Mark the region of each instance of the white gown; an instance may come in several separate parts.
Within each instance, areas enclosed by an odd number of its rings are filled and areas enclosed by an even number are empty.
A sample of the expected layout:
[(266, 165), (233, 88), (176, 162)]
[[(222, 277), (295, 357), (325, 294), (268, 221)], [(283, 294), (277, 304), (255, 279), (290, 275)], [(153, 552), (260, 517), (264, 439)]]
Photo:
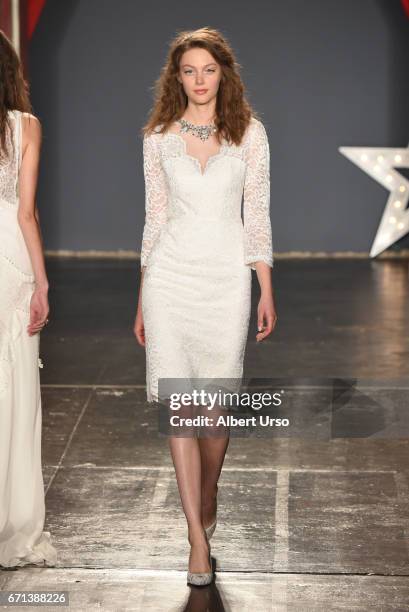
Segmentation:
[[(209, 158), (203, 172), (199, 160), (187, 153), (187, 143), (181, 134), (171, 131), (161, 134), (159, 130), (144, 137), (145, 217), (141, 251), (141, 267), (146, 266), (142, 291), (142, 309), (145, 333), (147, 402), (159, 400), (158, 383), (160, 378), (241, 379), (251, 306), (251, 269), (258, 260), (273, 266), (273, 251), (270, 212), (269, 146), (266, 131), (261, 121), (253, 117), (239, 146), (223, 141), (219, 152)], [(243, 198), (243, 221), (240, 213)]]
[[(19, 201), (18, 190), (18, 178), (21, 159), (22, 116), (20, 110), (9, 111), (12, 133), (8, 133), (9, 159), (0, 159), (0, 389), (0, 567), (22, 566), (30, 563), (55, 565), (56, 561), (56, 551), (51, 542), (50, 533), (43, 531), (45, 516), (44, 488), (41, 464), (41, 434), (42, 422), (39, 368), (39, 335), (29, 336), (26, 330), (29, 320), (29, 309), (31, 296), (34, 289), (34, 276), (29, 256), (17, 218)], [(10, 148), (14, 142), (14, 151)]]

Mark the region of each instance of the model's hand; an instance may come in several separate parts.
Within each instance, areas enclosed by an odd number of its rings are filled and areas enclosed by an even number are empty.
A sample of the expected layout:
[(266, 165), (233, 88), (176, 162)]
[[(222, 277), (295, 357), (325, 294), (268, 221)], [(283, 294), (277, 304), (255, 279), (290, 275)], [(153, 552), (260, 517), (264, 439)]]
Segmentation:
[(49, 309), (48, 294), (47, 290), (36, 288), (32, 295), (30, 303), (30, 321), (27, 330), (30, 337), (41, 331), (48, 321)]
[(138, 304), (137, 312), (134, 325), (134, 333), (138, 342), (141, 346), (145, 347), (145, 333), (143, 319), (142, 310), (140, 306)]
[(256, 341), (259, 342), (268, 336), (273, 330), (276, 324), (277, 318), (273, 297), (271, 293), (265, 295), (262, 294), (259, 302), (258, 309), (258, 330), (262, 330), (256, 334)]

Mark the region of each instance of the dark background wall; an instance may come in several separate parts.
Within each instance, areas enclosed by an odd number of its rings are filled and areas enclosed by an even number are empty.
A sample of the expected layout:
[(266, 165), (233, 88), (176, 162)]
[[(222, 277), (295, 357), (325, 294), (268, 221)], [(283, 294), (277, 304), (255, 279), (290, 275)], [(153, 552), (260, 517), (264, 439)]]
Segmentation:
[(100, 250), (130, 249), (139, 251), (144, 219), (144, 196), (141, 129), (152, 103), (151, 89), (165, 59), (168, 43), (177, 31), (205, 26), (217, 27), (227, 36), (236, 52), (250, 99), (262, 118), (269, 136), (271, 155), (271, 209), (274, 251), (369, 251), (389, 193), (340, 154), (338, 146), (406, 146), (409, 139), (409, 23), (398, 0), (239, 0), (195, 2), (190, 0), (141, 2), (134, 0), (48, 0), (29, 50), (33, 110), (42, 122), (44, 139), (38, 199), (47, 249)]

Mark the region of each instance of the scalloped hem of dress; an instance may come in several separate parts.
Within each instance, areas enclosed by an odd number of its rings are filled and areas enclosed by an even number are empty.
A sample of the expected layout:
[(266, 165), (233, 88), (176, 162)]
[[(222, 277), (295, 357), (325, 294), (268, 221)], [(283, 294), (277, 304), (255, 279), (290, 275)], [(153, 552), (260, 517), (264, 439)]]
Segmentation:
[(156, 395), (151, 393), (147, 393), (146, 399), (147, 403), (154, 404), (154, 403), (158, 403), (159, 401)]
[(28, 565), (37, 565), (54, 567), (57, 562), (57, 552), (52, 543), (51, 542), (51, 533), (44, 530), (36, 543), (32, 546), (23, 546), (21, 552), (16, 554), (8, 560), (0, 559), (0, 568), (5, 568), (22, 567)]

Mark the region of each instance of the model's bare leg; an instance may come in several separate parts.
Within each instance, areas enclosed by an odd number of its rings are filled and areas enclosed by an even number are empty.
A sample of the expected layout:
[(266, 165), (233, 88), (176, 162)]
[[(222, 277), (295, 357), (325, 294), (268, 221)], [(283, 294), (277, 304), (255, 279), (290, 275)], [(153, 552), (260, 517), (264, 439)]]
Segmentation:
[(188, 537), (191, 548), (189, 559), (189, 572), (211, 572), (208, 556), (209, 552), (209, 546), (202, 523), (201, 514), (201, 456), (197, 437), (181, 437), (169, 436), (169, 444), (172, 458), (175, 469), (177, 482), (182, 505), (188, 525)]
[(216, 519), (218, 482), (229, 442), (229, 437), (225, 438), (199, 438), (200, 451), (202, 462), (202, 523), (205, 528), (209, 527)]
[(216, 406), (207, 413), (213, 418), (214, 426), (207, 428), (206, 437), (199, 437), (199, 444), (201, 459), (201, 471), (202, 511), (202, 523), (205, 528), (209, 527), (216, 519), (218, 483), (229, 442), (229, 428), (221, 425), (216, 426), (217, 418), (221, 415), (226, 415), (226, 411), (219, 406)]

